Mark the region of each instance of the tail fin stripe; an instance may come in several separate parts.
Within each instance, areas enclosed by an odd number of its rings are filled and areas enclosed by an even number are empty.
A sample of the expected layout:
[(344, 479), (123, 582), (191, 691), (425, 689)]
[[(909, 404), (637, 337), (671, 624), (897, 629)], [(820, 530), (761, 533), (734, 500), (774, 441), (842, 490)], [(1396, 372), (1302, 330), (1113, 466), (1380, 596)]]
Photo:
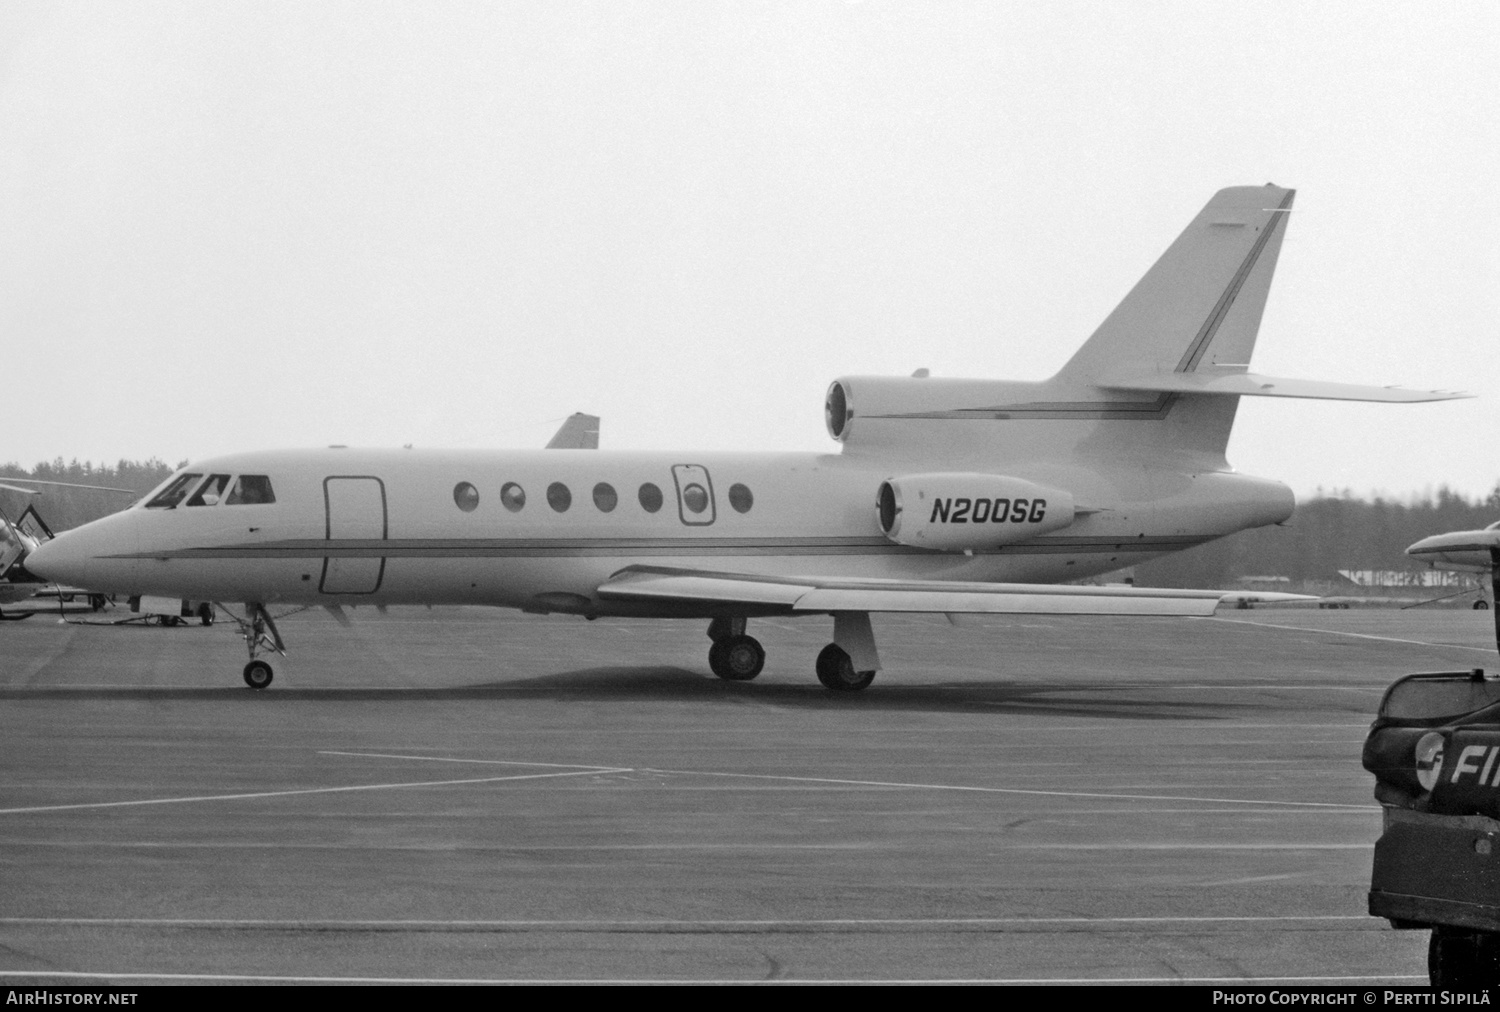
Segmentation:
[(1275, 213), (1254, 244), (1195, 338), (1176, 367), (1175, 372), (1190, 372), (1195, 370), (1233, 304), (1239, 292), (1266, 246), (1281, 224), (1287, 220), (1289, 207), (1295, 193), (1289, 190), (1278, 207), (1270, 210), (1284, 213)]

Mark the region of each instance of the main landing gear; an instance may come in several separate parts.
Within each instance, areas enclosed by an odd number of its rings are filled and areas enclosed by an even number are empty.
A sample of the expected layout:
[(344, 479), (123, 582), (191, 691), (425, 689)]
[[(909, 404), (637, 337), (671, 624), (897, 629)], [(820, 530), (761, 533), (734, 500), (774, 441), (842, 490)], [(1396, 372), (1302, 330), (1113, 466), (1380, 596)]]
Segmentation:
[[(880, 666), (868, 612), (836, 612), (835, 617), (834, 642), (827, 645), (818, 656), (815, 669), (819, 681), (830, 690), (844, 692), (862, 690), (871, 684)], [(707, 634), (714, 643), (709, 652), (710, 669), (719, 677), (731, 681), (749, 681), (761, 673), (765, 662), (765, 650), (758, 641), (745, 633), (746, 618), (720, 616), (711, 621)]]
[(709, 652), (710, 669), (719, 677), (731, 681), (746, 681), (754, 679), (763, 669), (766, 655), (764, 649), (756, 639), (745, 634), (746, 619), (720, 617), (712, 620), (708, 633), (713, 642)]
[(836, 691), (859, 691), (870, 685), (876, 675), (876, 671), (857, 671), (851, 656), (835, 643), (829, 643), (818, 655), (815, 666), (818, 679), (826, 688)]

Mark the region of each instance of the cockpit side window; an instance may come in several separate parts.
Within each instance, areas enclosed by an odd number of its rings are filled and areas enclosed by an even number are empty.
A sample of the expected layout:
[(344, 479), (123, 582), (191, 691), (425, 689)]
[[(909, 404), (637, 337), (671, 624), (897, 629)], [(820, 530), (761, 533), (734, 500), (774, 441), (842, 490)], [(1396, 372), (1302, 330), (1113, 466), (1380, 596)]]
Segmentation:
[(239, 477), (226, 501), (226, 505), (269, 504), (274, 503), (276, 499), (269, 477), (265, 475), (254, 475), (246, 474)]
[(230, 476), (226, 474), (212, 474), (185, 503), (189, 507), (209, 505), (215, 505), (221, 501), (224, 492), (230, 480)]
[(145, 504), (146, 509), (168, 509), (175, 508), (187, 494), (190, 489), (202, 478), (202, 473), (185, 473), (172, 480), (154, 497)]

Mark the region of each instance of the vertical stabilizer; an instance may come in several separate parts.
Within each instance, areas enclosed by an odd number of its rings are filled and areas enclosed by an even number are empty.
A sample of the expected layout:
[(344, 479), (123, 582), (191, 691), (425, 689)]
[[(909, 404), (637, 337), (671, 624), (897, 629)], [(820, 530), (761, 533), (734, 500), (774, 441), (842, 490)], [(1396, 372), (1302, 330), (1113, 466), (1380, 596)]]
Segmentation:
[(1102, 385), (1123, 374), (1190, 372), (1211, 368), (1242, 371), (1248, 367), (1295, 191), (1267, 184), (1262, 187), (1235, 187), (1219, 191), (1065, 366), (1056, 379), (1071, 383)]
[(578, 412), (570, 416), (546, 445), (545, 449), (597, 449), (600, 429), (600, 417)]

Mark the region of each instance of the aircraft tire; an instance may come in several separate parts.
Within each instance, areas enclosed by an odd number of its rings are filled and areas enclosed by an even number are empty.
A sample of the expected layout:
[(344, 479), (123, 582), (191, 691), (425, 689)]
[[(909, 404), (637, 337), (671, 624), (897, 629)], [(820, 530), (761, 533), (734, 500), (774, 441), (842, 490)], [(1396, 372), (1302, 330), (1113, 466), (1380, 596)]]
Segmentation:
[(1476, 601), (1475, 601), (1472, 607), (1473, 610), (1489, 610), (1490, 606), (1487, 600), (1481, 599)]
[(29, 611), (25, 612), (5, 614), (0, 610), (0, 621), (20, 621), (30, 617), (34, 613)]
[(205, 602), (200, 604), (196, 612), (198, 618), (202, 626), (210, 626), (214, 624), (215, 617), (213, 607), (210, 603)]
[(1487, 932), (1476, 932), (1470, 929), (1435, 926), (1431, 935), (1428, 958), (1429, 976), (1432, 986), (1449, 990), (1493, 987), (1500, 979), (1500, 936)]
[(269, 687), (273, 679), (273, 670), (268, 663), (258, 660), (253, 660), (245, 665), (243, 672), (243, 678), (248, 687), (257, 690), (263, 690)]
[(99, 594), (90, 594), (88, 600), (91, 610), (96, 612), (102, 610), (106, 603), (106, 599), (105, 595)]
[(826, 688), (836, 691), (859, 691), (869, 686), (875, 677), (876, 671), (857, 672), (849, 655), (836, 644), (829, 644), (819, 653), (815, 666), (818, 679)]
[(728, 637), (715, 641), (709, 652), (710, 669), (719, 677), (731, 681), (749, 681), (758, 676), (764, 668), (766, 653), (757, 640), (747, 635)]

